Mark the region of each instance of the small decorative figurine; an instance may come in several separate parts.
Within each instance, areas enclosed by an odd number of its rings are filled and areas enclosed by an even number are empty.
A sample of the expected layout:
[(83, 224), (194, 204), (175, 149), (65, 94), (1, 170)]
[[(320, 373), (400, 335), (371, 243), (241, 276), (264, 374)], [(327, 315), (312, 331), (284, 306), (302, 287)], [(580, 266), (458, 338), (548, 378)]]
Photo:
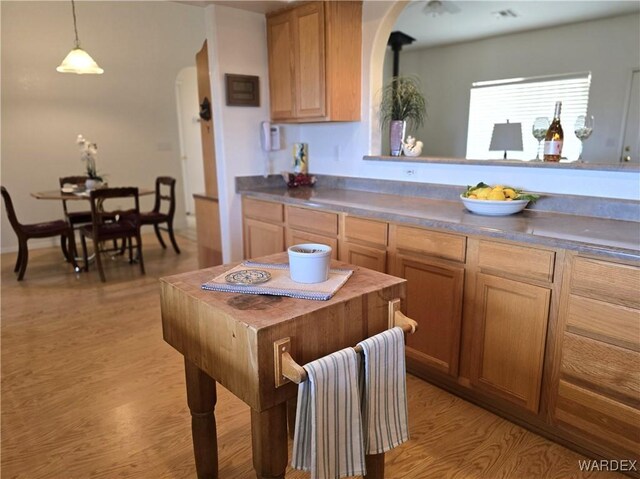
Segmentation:
[(423, 142), (417, 141), (413, 136), (408, 136), (406, 140), (403, 143), (403, 151), (405, 156), (413, 157), (418, 156), (422, 153)]

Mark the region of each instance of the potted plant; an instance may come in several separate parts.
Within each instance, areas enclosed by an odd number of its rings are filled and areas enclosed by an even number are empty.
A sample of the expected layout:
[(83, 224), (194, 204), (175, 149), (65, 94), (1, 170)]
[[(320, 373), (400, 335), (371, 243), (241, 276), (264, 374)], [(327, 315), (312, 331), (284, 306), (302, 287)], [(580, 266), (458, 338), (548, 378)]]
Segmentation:
[(417, 128), (423, 125), (426, 114), (426, 102), (420, 87), (420, 82), (416, 77), (408, 76), (396, 76), (391, 79), (387, 85), (383, 88), (379, 114), (382, 128), (389, 126), (389, 135), (391, 155), (396, 157), (401, 154), (405, 132), (407, 128)]

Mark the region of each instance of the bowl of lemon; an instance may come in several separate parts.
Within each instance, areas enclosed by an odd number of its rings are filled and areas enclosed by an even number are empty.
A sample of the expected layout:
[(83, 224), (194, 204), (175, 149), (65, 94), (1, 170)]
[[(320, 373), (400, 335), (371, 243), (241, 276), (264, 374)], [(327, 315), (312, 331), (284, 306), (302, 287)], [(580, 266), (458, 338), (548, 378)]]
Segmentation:
[(460, 195), (460, 197), (465, 207), (470, 211), (477, 214), (489, 216), (505, 216), (517, 213), (521, 211), (532, 201), (538, 200), (539, 196), (534, 194), (526, 193), (514, 187), (506, 185), (499, 185), (491, 186), (481, 182), (474, 186), (468, 186), (466, 191)]

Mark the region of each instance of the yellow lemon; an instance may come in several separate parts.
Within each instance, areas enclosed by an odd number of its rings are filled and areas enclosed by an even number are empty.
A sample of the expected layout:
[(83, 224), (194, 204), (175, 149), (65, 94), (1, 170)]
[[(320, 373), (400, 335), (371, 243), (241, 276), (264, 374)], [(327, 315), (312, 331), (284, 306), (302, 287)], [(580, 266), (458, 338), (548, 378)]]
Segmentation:
[(505, 201), (505, 196), (502, 189), (493, 189), (486, 199), (491, 200)]
[(477, 195), (477, 199), (487, 199), (488, 196), (492, 189), (491, 187), (484, 187), (486, 188), (481, 188), (475, 191), (476, 197)]
[(514, 199), (517, 197), (517, 193), (511, 188), (505, 188), (504, 191), (504, 193), (507, 198)]

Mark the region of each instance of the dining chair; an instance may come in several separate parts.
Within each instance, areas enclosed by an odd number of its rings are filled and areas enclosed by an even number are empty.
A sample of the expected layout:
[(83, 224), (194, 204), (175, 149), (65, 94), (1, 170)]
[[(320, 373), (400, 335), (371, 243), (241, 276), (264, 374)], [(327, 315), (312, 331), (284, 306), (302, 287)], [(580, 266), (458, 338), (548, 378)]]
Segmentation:
[[(66, 199), (62, 199), (63, 208), (65, 217), (72, 226), (84, 223), (91, 223), (91, 210), (73, 211), (69, 211)], [(89, 176), (67, 176), (59, 178), (59, 184), (61, 188), (66, 184), (70, 184), (84, 187), (85, 183)]]
[[(66, 199), (62, 199), (62, 202), (65, 218), (75, 231), (79, 225), (87, 224), (91, 222), (91, 210), (83, 210), (77, 211), (69, 210)], [(59, 178), (59, 182), (60, 188), (67, 184), (78, 185), (76, 186), (84, 187), (85, 183), (89, 176), (68, 176)], [(75, 244), (75, 234), (73, 238)], [(66, 250), (66, 245), (62, 247)]]
[[(123, 246), (128, 244), (129, 252), (129, 262), (134, 264), (133, 249), (133, 239), (135, 239), (137, 252), (136, 258), (140, 266), (141, 273), (145, 274), (142, 250), (142, 244), (140, 232), (140, 225), (139, 196), (137, 187), (122, 187), (118, 188), (103, 188), (90, 191), (91, 215), (92, 219), (91, 223), (80, 227), (84, 265), (84, 269), (88, 271), (89, 261), (87, 251), (86, 238), (90, 238), (93, 243), (96, 263), (102, 283), (106, 281), (101, 256), (104, 252), (121, 252), (114, 241), (114, 247), (107, 248), (104, 243), (108, 241), (123, 240)], [(125, 209), (121, 206), (123, 202), (128, 202), (129, 209)], [(118, 204), (116, 209), (108, 209), (114, 202)]]
[[(4, 201), (8, 219), (18, 238), (19, 249), (14, 271), (18, 273), (18, 281), (23, 280), (25, 274), (28, 261), (28, 248), (27, 244), (28, 240), (34, 238), (61, 237), (61, 247), (68, 262), (72, 263), (73, 267), (76, 272), (80, 271), (75, 260), (76, 251), (73, 239), (73, 230), (70, 225), (64, 220), (58, 220), (29, 224), (21, 224), (17, 218), (12, 200), (6, 188), (2, 185), (1, 192)], [(69, 249), (66, 248), (65, 241), (69, 243)]]
[[(140, 213), (141, 225), (153, 225), (158, 241), (165, 250), (166, 246), (160, 233), (160, 229), (167, 231), (173, 247), (176, 253), (181, 254), (175, 238), (173, 228), (173, 222), (176, 204), (175, 195), (175, 178), (166, 176), (156, 177), (155, 188), (155, 203), (152, 211)], [(163, 202), (168, 204), (167, 210), (163, 212)], [(166, 223), (166, 228), (159, 228), (162, 223)]]

